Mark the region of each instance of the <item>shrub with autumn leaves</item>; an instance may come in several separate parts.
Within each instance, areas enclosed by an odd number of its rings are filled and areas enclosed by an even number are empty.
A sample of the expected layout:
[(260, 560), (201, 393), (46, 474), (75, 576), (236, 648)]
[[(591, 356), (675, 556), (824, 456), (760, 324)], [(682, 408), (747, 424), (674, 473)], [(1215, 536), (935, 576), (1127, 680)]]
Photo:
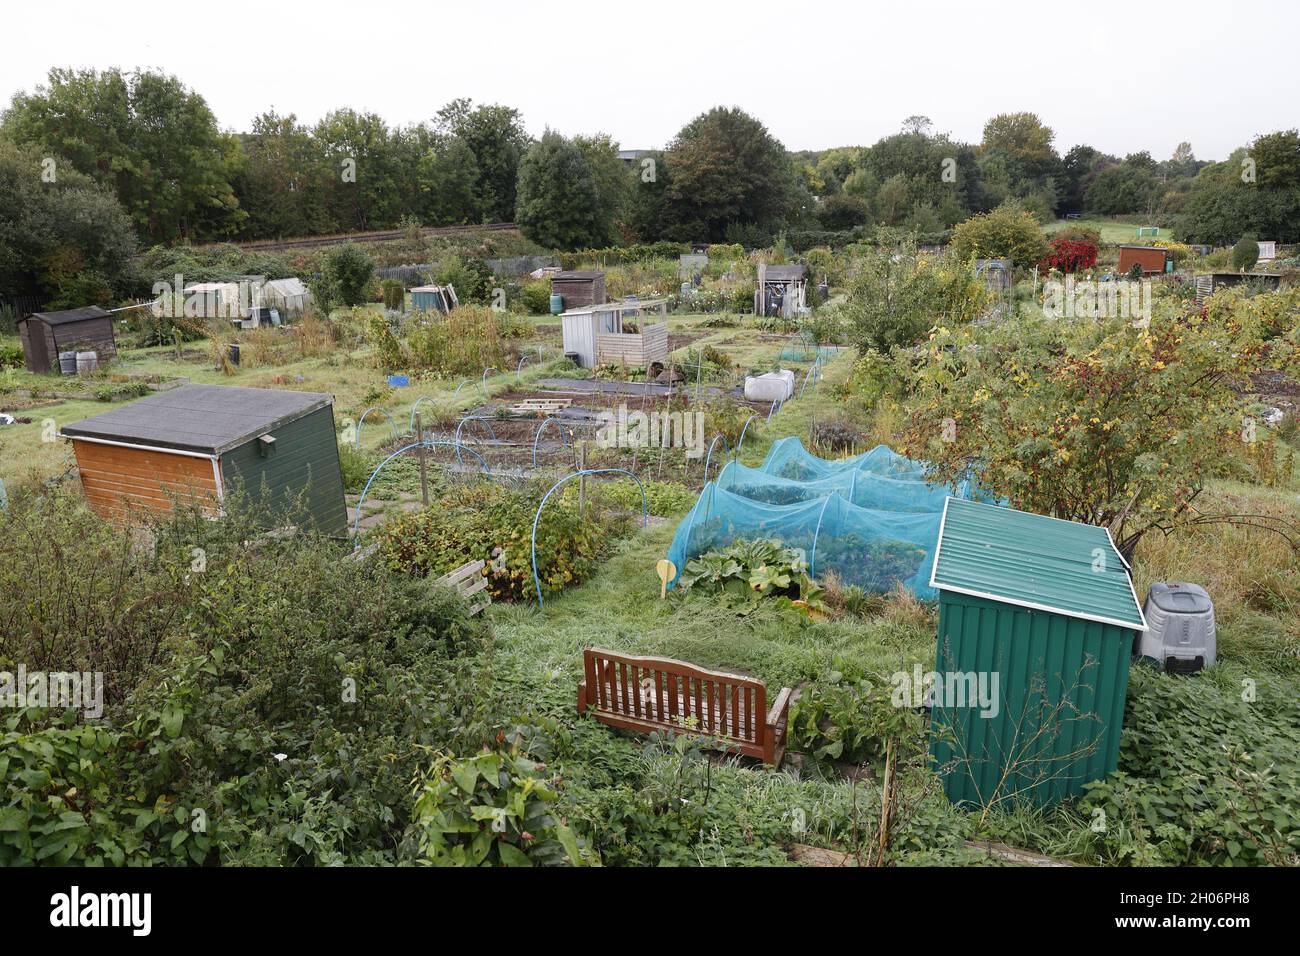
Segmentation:
[(1225, 299), (1202, 312), (1185, 315), (1172, 298), (1157, 297), (1150, 321), (1023, 318), (992, 326), (936, 330), (920, 354), (896, 356), (894, 368), (912, 401), (903, 454), (931, 461), (935, 477), (945, 483), (968, 473), (1021, 509), (1110, 527), (1119, 548), (1128, 555), (1146, 532), (1215, 519), (1197, 511), (1196, 502), (1210, 478), (1272, 469), (1275, 450), (1267, 429), (1251, 420), (1245, 395), (1251, 374), (1267, 368), (1295, 371), (1296, 327), (1281, 335), (1269, 325), (1274, 309), (1257, 300)]
[(1095, 267), (1099, 251), (1097, 245), (1089, 241), (1065, 238), (1055, 238), (1049, 243), (1050, 251), (1039, 263), (1040, 271), (1058, 271), (1064, 273), (1074, 273)]

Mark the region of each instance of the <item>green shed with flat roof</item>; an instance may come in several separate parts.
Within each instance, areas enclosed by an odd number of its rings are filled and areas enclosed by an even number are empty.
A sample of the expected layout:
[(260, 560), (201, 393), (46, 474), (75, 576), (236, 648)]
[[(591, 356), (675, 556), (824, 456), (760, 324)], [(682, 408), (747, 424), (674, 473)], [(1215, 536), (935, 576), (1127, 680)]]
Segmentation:
[(931, 755), (944, 780), (945, 793), (954, 803), (980, 806), (1010, 801), (1042, 806), (1080, 795), (1085, 784), (1103, 777), (1116, 768), (1134, 635), (1148, 627), (1130, 580), (1130, 569), (1106, 528), (950, 497), (945, 505), (930, 585), (939, 591), (939, 619), (931, 719)]

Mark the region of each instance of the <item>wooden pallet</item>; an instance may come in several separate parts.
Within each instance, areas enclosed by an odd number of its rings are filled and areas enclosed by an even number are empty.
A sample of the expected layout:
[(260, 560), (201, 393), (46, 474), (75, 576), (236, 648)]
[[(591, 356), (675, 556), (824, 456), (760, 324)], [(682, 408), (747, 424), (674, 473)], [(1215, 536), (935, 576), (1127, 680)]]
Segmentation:
[(557, 397), (544, 399), (536, 398), (523, 400), (511, 406), (512, 411), (519, 414), (553, 414), (572, 405), (574, 399)]
[(466, 564), (437, 579), (435, 583), (454, 588), (462, 598), (468, 600), (481, 593), (481, 597), (471, 603), (469, 609), (470, 616), (478, 614), (491, 604), (491, 595), (487, 590), (488, 580), (482, 573), (485, 566), (484, 560), (477, 560)]

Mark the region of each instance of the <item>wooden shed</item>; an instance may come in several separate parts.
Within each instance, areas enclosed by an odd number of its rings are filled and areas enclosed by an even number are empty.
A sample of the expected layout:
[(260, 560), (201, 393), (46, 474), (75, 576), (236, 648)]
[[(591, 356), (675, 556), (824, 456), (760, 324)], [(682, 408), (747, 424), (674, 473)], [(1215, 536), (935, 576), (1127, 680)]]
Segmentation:
[[(666, 314), (667, 299), (641, 300), (629, 299), (566, 311), (561, 316), (564, 353), (575, 357), (579, 364), (589, 368), (599, 364), (624, 364), (630, 367), (647, 368), (656, 363), (666, 364), (668, 356), (668, 340)], [(645, 321), (653, 313), (661, 319), (655, 324), (646, 326)], [(635, 332), (630, 327), (632, 320), (637, 322)]]
[(1140, 266), (1143, 275), (1160, 275), (1167, 271), (1172, 261), (1165, 247), (1126, 245), (1120, 247), (1117, 271), (1122, 274), (1127, 274), (1136, 265)]
[(551, 293), (562, 297), (562, 304), (565, 311), (588, 306), (604, 304), (607, 300), (605, 285), (605, 273), (600, 271), (569, 271), (556, 274), (552, 279)]
[(93, 508), (106, 519), (125, 523), (135, 511), (168, 512), (176, 501), (191, 501), (216, 516), (222, 514), (229, 491), (240, 487), (251, 504), (265, 507), (272, 520), (286, 514), (301, 495), (309, 519), (320, 532), (343, 535), (348, 523), (330, 395), (284, 390), (191, 384), (146, 398), (63, 428), (62, 436), (72, 441), (85, 495)]
[(35, 313), (19, 321), (18, 326), (27, 370), (36, 373), (58, 372), (60, 351), (96, 351), (100, 364), (112, 360), (117, 356), (111, 314), (98, 306), (89, 306), (77, 309), (57, 312)]

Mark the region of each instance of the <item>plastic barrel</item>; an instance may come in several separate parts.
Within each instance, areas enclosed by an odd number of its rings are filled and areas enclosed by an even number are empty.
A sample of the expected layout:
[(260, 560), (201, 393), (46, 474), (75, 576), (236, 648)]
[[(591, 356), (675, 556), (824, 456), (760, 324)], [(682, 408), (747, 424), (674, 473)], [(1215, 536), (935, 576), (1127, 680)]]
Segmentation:
[(559, 294), (552, 294), (550, 297), (550, 310), (551, 314), (556, 315), (560, 314), (564, 311), (563, 296)]
[(75, 353), (75, 367), (78, 375), (91, 373), (96, 371), (98, 367), (97, 358), (97, 353), (93, 351), (80, 351)]
[(77, 373), (77, 351), (65, 351), (59, 353), (58, 357), (60, 370), (63, 375), (73, 375)]

